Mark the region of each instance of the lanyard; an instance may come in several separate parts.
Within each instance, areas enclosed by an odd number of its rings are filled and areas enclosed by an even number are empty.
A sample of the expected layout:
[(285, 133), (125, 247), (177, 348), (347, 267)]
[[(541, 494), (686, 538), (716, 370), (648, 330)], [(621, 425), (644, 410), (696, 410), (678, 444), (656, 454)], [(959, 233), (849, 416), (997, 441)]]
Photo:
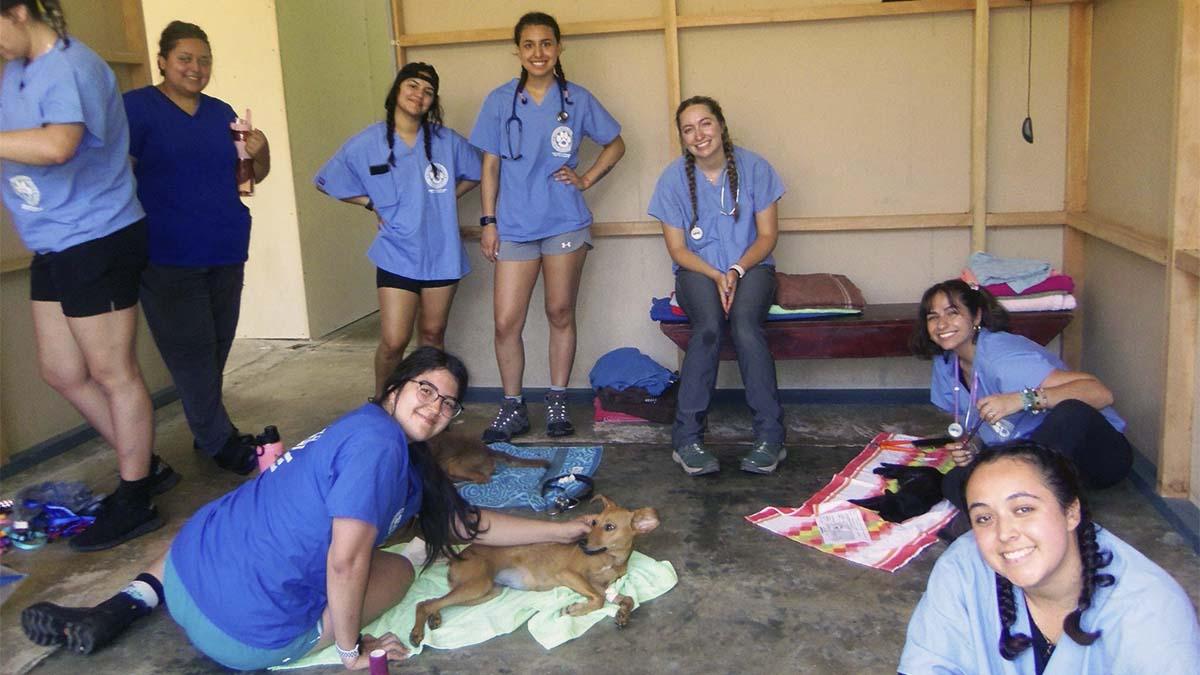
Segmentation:
[[(976, 407), (979, 385), (978, 367), (973, 368), (973, 382), (970, 393), (969, 400), (969, 406), (964, 417), (960, 426), (964, 428), (968, 426), (971, 410)], [(959, 398), (958, 394), (961, 384), (959, 359), (956, 356), (954, 371), (954, 415), (955, 423), (959, 423)]]

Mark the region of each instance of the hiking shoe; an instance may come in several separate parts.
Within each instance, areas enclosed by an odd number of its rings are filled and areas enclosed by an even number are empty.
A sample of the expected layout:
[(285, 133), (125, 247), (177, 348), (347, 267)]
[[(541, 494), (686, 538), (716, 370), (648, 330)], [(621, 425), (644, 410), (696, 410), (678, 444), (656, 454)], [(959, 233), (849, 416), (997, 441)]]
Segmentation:
[(527, 433), (530, 429), (527, 407), (524, 400), (516, 401), (509, 399), (505, 399), (490, 425), (482, 434), (482, 441), (486, 444), (509, 441), (515, 436)]
[(718, 472), (720, 468), (717, 458), (703, 448), (700, 443), (691, 443), (673, 451), (672, 459), (681, 466), (686, 473), (691, 476), (698, 476)]
[(574, 428), (568, 417), (567, 406), (567, 396), (565, 392), (551, 392), (546, 394), (546, 417), (547, 435), (553, 437), (568, 436), (574, 434)]
[(70, 547), (76, 551), (87, 552), (104, 550), (162, 527), (164, 523), (157, 510), (147, 496), (139, 500), (132, 495), (122, 493), (119, 491), (104, 502), (103, 509), (90, 527), (70, 540)]
[(250, 474), (257, 466), (257, 441), (253, 435), (239, 435), (235, 433), (227, 441), (225, 445), (213, 458), (216, 464), (221, 468), (243, 476)]
[(69, 623), (82, 619), (88, 610), (84, 608), (61, 607), (47, 602), (39, 602), (24, 609), (21, 614), (21, 623), (23, 631), (30, 640), (41, 646), (52, 646), (65, 644), (67, 640), (67, 627)]
[(182, 476), (177, 472), (159, 456), (152, 454), (149, 478), (147, 487), (150, 497), (164, 493), (172, 488), (181, 480)]
[(135, 612), (123, 618), (120, 614), (109, 611), (106, 607), (107, 603), (91, 608), (62, 607), (48, 602), (40, 602), (26, 608), (21, 615), (22, 628), (29, 639), (42, 646), (66, 645), (70, 651), (82, 654), (89, 654), (106, 645), (127, 629)]
[(773, 472), (781, 461), (786, 457), (786, 452), (781, 443), (775, 443), (763, 441), (757, 443), (741, 460), (740, 468), (744, 471), (759, 474), (768, 474)]

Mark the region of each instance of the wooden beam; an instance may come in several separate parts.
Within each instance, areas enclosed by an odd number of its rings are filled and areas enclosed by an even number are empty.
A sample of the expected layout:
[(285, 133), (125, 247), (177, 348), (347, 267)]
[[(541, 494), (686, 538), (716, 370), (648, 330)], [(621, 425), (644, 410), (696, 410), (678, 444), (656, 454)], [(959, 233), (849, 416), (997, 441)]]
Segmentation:
[(132, 63), (131, 78), (138, 86), (146, 86), (152, 84), (152, 72), (147, 61), (149, 57), (145, 24), (142, 9), (142, 0), (122, 0), (121, 5), (125, 38), (125, 45), (127, 49), (140, 54), (136, 62)]
[(30, 253), (21, 253), (0, 258), (0, 274), (4, 274), (29, 268), (33, 255)]
[(1067, 212), (1065, 224), (1088, 235), (1101, 239), (1122, 249), (1136, 254), (1161, 265), (1167, 265), (1169, 257), (1168, 243), (1165, 238), (1152, 235), (1124, 224), (1114, 222), (1090, 213)]
[[(423, 33), (406, 35), (402, 33), (397, 33), (397, 42), (401, 47), (480, 43), (512, 40), (512, 27), (499, 28)], [(664, 29), (664, 20), (658, 16), (653, 18), (565, 23), (560, 26), (563, 36), (577, 36), (655, 31)]]
[[(1088, 149), (1090, 125), (1091, 56), (1092, 42), (1092, 5), (1071, 5), (1069, 19), (1066, 165), (1064, 207), (1067, 212), (1082, 212), (1086, 210), (1088, 183)], [(1069, 227), (1064, 230), (1062, 256), (1064, 272), (1072, 277), (1075, 285), (1074, 296), (1083, 299), (1086, 292), (1086, 234)], [(1080, 370), (1082, 362), (1085, 324), (1086, 302), (1081, 302), (1075, 310), (1076, 318), (1064, 331), (1062, 342), (1063, 359), (1073, 369)]]
[(1173, 174), (1169, 243), (1173, 261), (1167, 272), (1167, 343), (1162, 365), (1165, 376), (1161, 432), (1161, 449), (1158, 465), (1158, 490), (1165, 497), (1192, 498), (1198, 486), (1191, 486), (1195, 433), (1195, 398), (1198, 393), (1197, 374), (1197, 328), (1200, 323), (1200, 278), (1180, 264), (1180, 260), (1196, 262), (1194, 256), (1180, 255), (1182, 250), (1194, 250), (1200, 247), (1200, 5), (1192, 0), (1179, 3), (1180, 42), (1177, 57)]
[(972, 142), (971, 147), (971, 213), (972, 221), (971, 252), (986, 250), (987, 168), (988, 80), (990, 10), (987, 0), (976, 0), (974, 17), (973, 54)]
[(667, 87), (667, 131), (666, 136), (669, 140), (670, 150), (669, 155), (677, 155), (680, 151), (678, 133), (674, 118), (675, 111), (682, 99), (678, 34), (678, 9), (676, 0), (662, 0), (662, 8), (664, 24), (664, 41)]
[(1194, 276), (1200, 277), (1200, 250), (1196, 249), (1177, 249), (1175, 252), (1174, 267), (1179, 270), (1186, 272)]
[(397, 71), (407, 63), (406, 52), (406, 45), (403, 40), (404, 36), (404, 25), (403, 0), (392, 0), (391, 4), (392, 10), (392, 31), (396, 65)]
[[(144, 51), (140, 53), (130, 50), (118, 50), (102, 48), (98, 48), (94, 50), (105, 62), (120, 64), (145, 67), (148, 53)], [(145, 48), (144, 42), (142, 47)]]

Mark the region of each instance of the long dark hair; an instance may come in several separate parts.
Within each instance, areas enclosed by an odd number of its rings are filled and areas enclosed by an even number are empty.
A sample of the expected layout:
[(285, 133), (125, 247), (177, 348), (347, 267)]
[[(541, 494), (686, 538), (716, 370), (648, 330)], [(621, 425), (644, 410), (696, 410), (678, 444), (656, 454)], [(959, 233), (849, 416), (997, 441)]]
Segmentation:
[(739, 180), (733, 146), (726, 121), (719, 103), (713, 98), (706, 96), (693, 96), (681, 102), (676, 110), (675, 117), (676, 126), (681, 136), (682, 153), (685, 161), (685, 169), (692, 209), (692, 226), (699, 220), (696, 191), (695, 158), (683, 143), (680, 122), (683, 111), (692, 105), (703, 105), (709, 109), (722, 127), (722, 145), (726, 160), (726, 170), (730, 183), (730, 191), (734, 197), (734, 205), (731, 215), (736, 219), (738, 215), (738, 207), (737, 200)]
[[(409, 444), (410, 460), (421, 476), (423, 490), (421, 507), (416, 519), (425, 540), (426, 560), (424, 567), (431, 565), (439, 554), (458, 559), (458, 555), (450, 546), (455, 540), (471, 540), (479, 533), (480, 510), (464, 501), (434, 458), (426, 442), (413, 442)], [(376, 402), (380, 407), (388, 397), (410, 381), (430, 371), (444, 369), (458, 382), (460, 396), (467, 390), (468, 374), (465, 366), (459, 358), (434, 347), (423, 345), (402, 360), (385, 382), (382, 393)], [(457, 531), (456, 521), (462, 524), (464, 532)]]
[(0, 12), (7, 13), (16, 6), (24, 6), (33, 20), (40, 21), (48, 24), (63, 41), (65, 47), (70, 45), (65, 17), (59, 0), (0, 0)]
[[(388, 164), (395, 166), (394, 149), (396, 99), (401, 85), (404, 80), (412, 78), (418, 73), (431, 78), (435, 84), (438, 80), (438, 76), (433, 66), (422, 62), (414, 62), (405, 65), (397, 74), (388, 93), (385, 103), (388, 149), (389, 147)], [(424, 132), (424, 148), (427, 160), (436, 179), (439, 175), (439, 170), (432, 158), (432, 136), (440, 131), (443, 124), (443, 112), (437, 87), (434, 83), (434, 94), (431, 106), (422, 116), (419, 122)]]
[[(561, 42), (561, 30), (555, 18), (547, 13), (534, 11), (524, 14), (515, 25), (513, 31), (513, 42), (519, 49), (521, 32), (528, 26), (544, 26), (550, 28), (554, 36), (556, 42)], [(567, 80), (560, 56), (556, 60), (554, 71), (557, 84), (564, 98), (567, 94)], [(528, 72), (522, 64), (520, 79), (515, 93), (519, 94), (524, 90), (528, 77)]]
[[(986, 448), (969, 467), (963, 486), (964, 501), (967, 486), (976, 470), (982, 466), (1007, 458), (1023, 461), (1036, 469), (1062, 509), (1066, 509), (1078, 499), (1080, 510), (1080, 521), (1075, 531), (1081, 562), (1081, 589), (1076, 608), (1063, 619), (1063, 631), (1076, 643), (1082, 646), (1092, 645), (1101, 635), (1102, 631), (1085, 631), (1081, 625), (1081, 617), (1091, 606), (1093, 593), (1097, 587), (1109, 586), (1116, 582), (1114, 576), (1098, 571), (1111, 563), (1112, 555), (1110, 551), (1101, 551), (1096, 540), (1097, 529), (1082, 493), (1079, 475), (1069, 459), (1045, 446), (1025, 439)], [(1030, 646), (1032, 640), (1028, 635), (1011, 633), (1011, 627), (1017, 618), (1012, 582), (997, 573), (995, 577), (1001, 629), (999, 640), (999, 652), (1006, 660), (1012, 660)]]
[(910, 349), (914, 355), (926, 359), (943, 354), (944, 350), (929, 338), (927, 319), (933, 299), (939, 293), (945, 294), (950, 302), (966, 310), (972, 320), (977, 313), (980, 317), (980, 326), (994, 332), (1008, 330), (1009, 314), (990, 292), (981, 287), (974, 287), (959, 279), (951, 279), (933, 285), (925, 291), (920, 302), (909, 343)]
[[(211, 45), (207, 35), (198, 25), (173, 19), (163, 30), (160, 36), (158, 56), (165, 59), (182, 39), (198, 39), (211, 49)], [(159, 68), (160, 75), (165, 75), (164, 69)]]

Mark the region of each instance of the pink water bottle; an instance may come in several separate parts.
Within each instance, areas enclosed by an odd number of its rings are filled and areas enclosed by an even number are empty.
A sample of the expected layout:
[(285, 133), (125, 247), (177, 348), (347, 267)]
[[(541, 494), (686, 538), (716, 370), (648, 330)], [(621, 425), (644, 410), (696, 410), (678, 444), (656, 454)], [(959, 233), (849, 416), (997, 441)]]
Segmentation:
[(246, 140), (253, 129), (251, 122), (251, 110), (247, 108), (245, 118), (238, 118), (230, 123), (231, 132), (238, 156), (235, 172), (239, 195), (251, 197), (254, 193), (254, 186), (255, 180), (253, 160), (246, 150)]
[(260, 472), (266, 472), (285, 452), (277, 427), (272, 425), (266, 427), (261, 435), (257, 436), (257, 459)]
[(376, 649), (369, 653), (369, 675), (388, 675), (388, 663), (386, 651), (382, 649)]

